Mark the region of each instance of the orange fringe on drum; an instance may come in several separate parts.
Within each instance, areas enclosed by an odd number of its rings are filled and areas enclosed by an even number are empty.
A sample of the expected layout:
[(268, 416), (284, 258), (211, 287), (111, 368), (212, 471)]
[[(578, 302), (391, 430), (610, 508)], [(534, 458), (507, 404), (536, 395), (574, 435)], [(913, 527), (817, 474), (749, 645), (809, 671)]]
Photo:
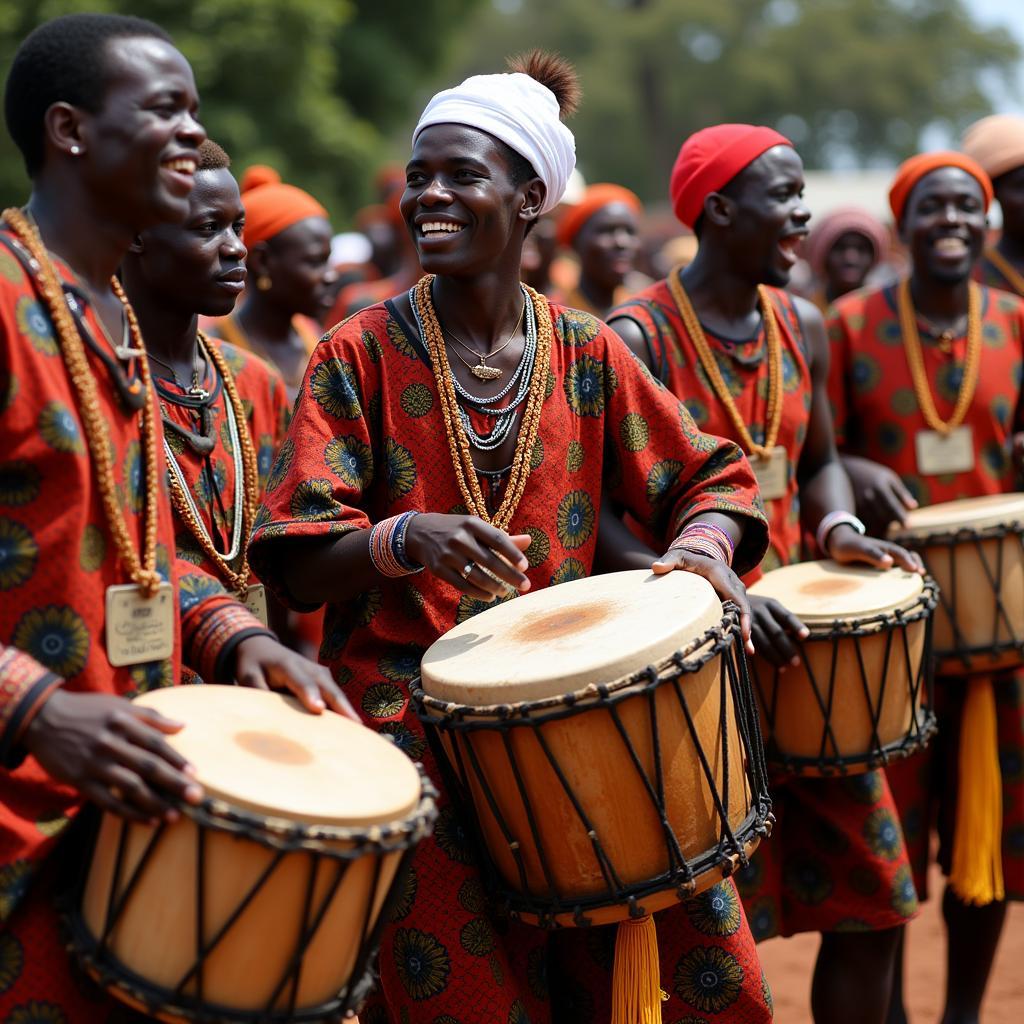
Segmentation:
[(1005, 897), (1001, 851), (1002, 823), (1002, 787), (997, 745), (997, 724), (994, 692), (991, 677), (983, 677), (969, 679), (962, 720), (959, 753), (959, 789), (951, 869), (949, 882), (957, 896), (968, 904), (985, 905)]
[(638, 919), (622, 921), (618, 926), (616, 936), (612, 985), (612, 1001), (611, 1024), (662, 1024), (661, 1002), (663, 998), (659, 978), (659, 958), (656, 929), (653, 917), (648, 915)]

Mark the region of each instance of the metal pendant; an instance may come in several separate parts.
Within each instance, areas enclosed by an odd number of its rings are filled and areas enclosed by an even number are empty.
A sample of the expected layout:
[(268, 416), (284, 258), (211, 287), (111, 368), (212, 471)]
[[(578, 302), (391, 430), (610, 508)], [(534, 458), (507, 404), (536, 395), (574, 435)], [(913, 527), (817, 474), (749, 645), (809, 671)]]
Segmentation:
[(482, 361), (471, 368), (471, 372), (474, 376), (483, 381), (491, 381), (499, 379), (503, 374), (504, 371), (498, 368), (488, 366)]

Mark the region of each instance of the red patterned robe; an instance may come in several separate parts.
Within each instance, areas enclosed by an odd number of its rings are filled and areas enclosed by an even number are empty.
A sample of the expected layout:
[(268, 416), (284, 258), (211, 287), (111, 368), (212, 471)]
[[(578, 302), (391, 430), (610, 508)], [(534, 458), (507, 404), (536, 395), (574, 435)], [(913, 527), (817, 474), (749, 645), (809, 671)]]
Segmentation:
[[(120, 668), (108, 664), (104, 639), (105, 591), (109, 585), (130, 582), (118, 561), (106, 521), (78, 407), (49, 316), (19, 260), (6, 245), (0, 244), (0, 705), (0, 740), (5, 752), (0, 783), (0, 1021), (84, 1024), (105, 1020), (111, 1004), (75, 979), (59, 936), (51, 898), (56, 881), (54, 846), (84, 805), (75, 790), (52, 779), (31, 755), (19, 761), (18, 724), (23, 713), (63, 677), (66, 690), (128, 696), (177, 682), (183, 658), (210, 678), (220, 678), (218, 660), (257, 623), (205, 573), (175, 558), (174, 528), (165, 484), (159, 503), (157, 569), (176, 589), (175, 627), (182, 639), (170, 660)], [(86, 345), (110, 439), (118, 493), (134, 547), (141, 549), (144, 472), (138, 414), (121, 404), (114, 379), (99, 356)], [(65, 266), (58, 264), (94, 339), (108, 359), (117, 362), (82, 288)], [(159, 476), (166, 472), (160, 448)]]
[[(833, 931), (851, 928), (878, 930), (902, 924), (916, 911), (908, 861), (894, 803), (883, 772), (875, 771), (848, 780), (776, 776), (771, 787), (777, 827), (736, 879), (756, 939), (809, 931)], [(786, 496), (766, 503), (770, 526), (770, 549), (761, 566), (743, 578), (749, 584), (771, 569), (801, 560), (801, 530), (797, 467), (806, 438), (812, 402), (812, 385), (806, 341), (794, 301), (785, 291), (771, 289), (783, 346), (783, 411), (777, 443), (787, 449), (789, 474)], [(701, 429), (727, 436), (735, 429), (709, 380), (664, 279), (614, 311), (611, 318), (626, 316), (642, 329), (657, 368), (672, 392), (681, 397)], [(755, 442), (764, 443), (768, 385), (765, 332), (763, 326), (754, 338), (737, 341), (706, 335), (730, 392)]]
[[(982, 287), (982, 364), (974, 399), (965, 419), (973, 431), (974, 468), (963, 473), (924, 477), (917, 472), (914, 435), (927, 427), (917, 403), (902, 341), (895, 286), (845, 295), (835, 305), (828, 321), (832, 352), (830, 394), (834, 402), (837, 436), (842, 450), (878, 461), (894, 469), (921, 505), (1015, 490), (1010, 446), (1013, 433), (1024, 429), (1024, 302), (1015, 295)], [(929, 826), (939, 813), (940, 861), (948, 871), (955, 809), (959, 713), (966, 683), (962, 678), (936, 679), (936, 709), (940, 722), (939, 736), (926, 753), (888, 768), (903, 822), (920, 894), (926, 893)], [(1024, 673), (1008, 673), (996, 679), (1000, 763), (1003, 780), (1003, 871), (1008, 898), (1024, 899)], [(926, 373), (939, 416), (950, 417), (963, 373), (967, 337), (956, 338), (947, 354), (922, 331), (921, 338)]]
[[(613, 333), (591, 315), (552, 306), (555, 327), (548, 387), (526, 488), (508, 532), (531, 534), (528, 575), (535, 589), (583, 577), (591, 571), (602, 495), (607, 491), (665, 539), (675, 536), (683, 522), (702, 511), (723, 510), (746, 518), (748, 529), (739, 553), (740, 564), (755, 565), (763, 553), (765, 534), (748, 465), (736, 446), (698, 431), (686, 410), (655, 382)], [(419, 339), (388, 302), (360, 312), (321, 342), (312, 359), (284, 446), (271, 476), (251, 550), (256, 573), (278, 585), (289, 547), (278, 538), (340, 535), (409, 509), (463, 513), (432, 370)], [(566, 930), (549, 945), (548, 932), (496, 918), (486, 906), (478, 868), (448, 801), (444, 798), (435, 834), (418, 848), (406, 894), (385, 933), (380, 956), (382, 991), (361, 1016), (363, 1023), (457, 1021), (461, 1024), (587, 1020), (610, 1003), (610, 976), (602, 930)], [(321, 655), (370, 726), (390, 736), (440, 782), (421, 726), (408, 707), (408, 688), (426, 648), (450, 627), (486, 607), (427, 573), (381, 582), (349, 603), (329, 606)], [(700, 900), (658, 915), (663, 988), (670, 993), (666, 1020), (711, 1012), (738, 1023), (768, 1020), (770, 1013), (757, 957), (731, 881)]]

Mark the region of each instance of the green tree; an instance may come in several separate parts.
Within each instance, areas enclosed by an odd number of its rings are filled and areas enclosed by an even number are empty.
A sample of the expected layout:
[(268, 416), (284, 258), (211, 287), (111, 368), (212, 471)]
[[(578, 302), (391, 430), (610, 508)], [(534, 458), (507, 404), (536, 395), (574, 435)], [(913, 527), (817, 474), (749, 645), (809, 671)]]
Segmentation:
[[(0, 0), (0, 66), (7, 68), (19, 41), (36, 25), (50, 17), (79, 10), (129, 13), (150, 18), (166, 28), (193, 65), (202, 102), (201, 117), (210, 135), (229, 150), (237, 169), (258, 161), (272, 164), (289, 181), (311, 190), (330, 210), (338, 226), (369, 196), (373, 168), (387, 155), (387, 135), (407, 114), (400, 101), (444, 60), (454, 25), (477, 0), (423, 0), (413, 6), (400, 0), (249, 0), (243, 5), (221, 0)], [(28, 187), (18, 153), (4, 133), (0, 154), (0, 196), (6, 204), (24, 201)]]
[(987, 75), (1009, 79), (1020, 49), (1006, 31), (979, 28), (959, 0), (693, 0), (496, 0), (481, 11), (461, 41), (454, 74), (498, 69), (506, 54), (541, 43), (576, 61), (584, 90), (583, 106), (573, 122), (581, 169), (589, 180), (617, 180), (632, 186), (648, 198), (664, 198), (668, 173), (682, 138), (707, 124), (732, 121), (772, 124), (792, 137), (810, 167), (893, 162), (915, 151), (926, 128), (937, 123), (954, 133), (992, 108), (982, 83)]

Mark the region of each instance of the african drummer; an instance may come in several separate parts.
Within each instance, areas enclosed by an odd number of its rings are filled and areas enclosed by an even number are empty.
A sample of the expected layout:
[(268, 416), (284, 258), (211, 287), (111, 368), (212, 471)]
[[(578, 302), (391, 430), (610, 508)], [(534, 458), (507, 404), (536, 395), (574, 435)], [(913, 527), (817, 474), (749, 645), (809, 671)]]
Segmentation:
[[(409, 687), (425, 648), (447, 630), (510, 592), (559, 584), (591, 573), (601, 498), (608, 495), (649, 526), (667, 550), (654, 569), (698, 572), (743, 609), (744, 631), (749, 624), (743, 590), (730, 566), (743, 573), (760, 561), (768, 538), (752, 472), (737, 446), (698, 431), (686, 409), (661, 387), (608, 329), (591, 315), (551, 304), (518, 282), (522, 242), (537, 217), (556, 206), (574, 164), (574, 142), (559, 115), (572, 109), (577, 92), (574, 70), (556, 58), (535, 54), (516, 63), (514, 74), (476, 77), (433, 98), (417, 125), (401, 210), (428, 275), (411, 291), (365, 310), (328, 333), (311, 360), (288, 435), (267, 487), (250, 551), (255, 568), (289, 604), (302, 610), (328, 604), (322, 656), (370, 723), (436, 772), (420, 725), (408, 708)], [(494, 918), (487, 908), (478, 871), (449, 807), (443, 808), (434, 839), (423, 844), (380, 951), (381, 990), (361, 1016), (365, 1024), (380, 1021), (566, 1021), (562, 986), (568, 981), (596, 1007), (609, 1004), (610, 973), (587, 948), (583, 929), (559, 934), (554, 944), (542, 930)], [(772, 1012), (752, 941), (731, 880), (708, 891), (715, 910), (691, 919), (683, 906), (659, 915), (665, 1012), (670, 1020), (711, 1009), (739, 1022), (768, 1021)]]

